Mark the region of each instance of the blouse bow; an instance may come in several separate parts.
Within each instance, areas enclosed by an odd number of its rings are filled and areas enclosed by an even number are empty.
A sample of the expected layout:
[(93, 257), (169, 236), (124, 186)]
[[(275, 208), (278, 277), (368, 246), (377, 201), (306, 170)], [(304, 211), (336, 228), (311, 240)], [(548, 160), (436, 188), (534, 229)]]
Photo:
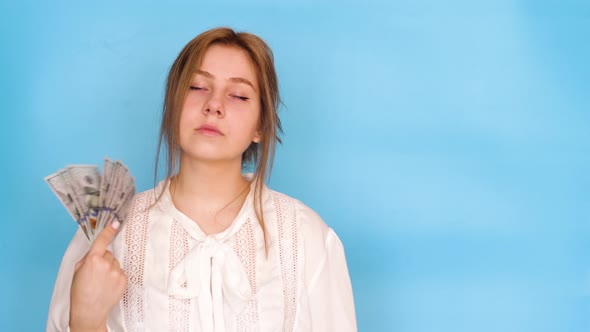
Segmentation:
[(197, 298), (199, 304), (200, 320), (203, 331), (225, 331), (223, 308), (224, 304), (223, 298), (227, 302), (233, 311), (237, 314), (245, 307), (252, 295), (251, 289), (247, 273), (243, 265), (231, 247), (225, 243), (221, 243), (212, 237), (207, 237), (205, 241), (201, 241), (187, 253), (187, 254), (172, 270), (169, 277), (168, 286), (169, 295), (182, 299)]

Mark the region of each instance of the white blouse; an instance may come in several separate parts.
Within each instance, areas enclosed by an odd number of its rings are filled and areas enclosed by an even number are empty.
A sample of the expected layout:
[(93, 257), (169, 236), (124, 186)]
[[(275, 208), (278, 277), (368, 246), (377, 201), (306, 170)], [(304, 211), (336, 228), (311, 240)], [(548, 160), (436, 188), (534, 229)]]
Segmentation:
[[(118, 305), (110, 312), (107, 322), (110, 331), (357, 331), (352, 290), (342, 243), (332, 229), (328, 227), (314, 211), (298, 200), (264, 187), (263, 202), (268, 251), (266, 256), (262, 230), (253, 208), (254, 181), (242, 209), (230, 227), (221, 233), (206, 235), (195, 222), (175, 208), (167, 186), (159, 204), (147, 210), (166, 183), (162, 180), (155, 189), (136, 194), (128, 216), (110, 247), (126, 272), (128, 280), (127, 288)], [(79, 229), (64, 255), (57, 278), (49, 310), (47, 331), (68, 331), (70, 288), (75, 264), (86, 254), (90, 244)]]

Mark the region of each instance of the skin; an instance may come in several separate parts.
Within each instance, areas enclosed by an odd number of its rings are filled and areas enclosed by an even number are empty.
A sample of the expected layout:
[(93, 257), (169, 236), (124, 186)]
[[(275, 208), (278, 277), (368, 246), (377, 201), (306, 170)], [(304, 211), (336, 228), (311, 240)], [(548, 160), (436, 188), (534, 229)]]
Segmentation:
[(127, 280), (125, 273), (121, 268), (119, 263), (107, 248), (115, 236), (119, 223), (115, 222), (100, 233), (84, 258), (76, 264), (70, 294), (71, 307), (70, 312), (70, 328), (72, 332), (106, 331), (106, 317), (111, 309), (118, 303), (126, 288)]
[[(181, 113), (179, 128), (179, 138), (181, 150), (179, 173), (171, 179), (170, 191), (175, 207), (197, 223), (205, 234), (218, 233), (229, 227), (238, 213), (248, 193), (249, 183), (242, 175), (241, 156), (251, 143), (260, 141), (261, 135), (258, 126), (260, 111), (260, 92), (255, 67), (246, 52), (238, 48), (213, 44), (206, 52), (202, 64), (194, 76)], [(72, 332), (105, 331), (108, 313), (121, 300), (127, 285), (126, 276), (119, 263), (107, 248), (115, 236), (117, 229), (109, 226), (100, 233), (87, 254), (76, 266), (71, 289), (70, 327)], [(217, 135), (196, 129), (204, 125), (213, 125), (221, 132)]]
[[(252, 142), (259, 142), (261, 137), (258, 127), (260, 112), (260, 96), (255, 68), (246, 52), (238, 48), (219, 45), (213, 45), (207, 51), (200, 67), (194, 77), (180, 117), (179, 137), (181, 148), (181, 154), (179, 172), (172, 180), (170, 191), (176, 208), (195, 221), (206, 234), (221, 232), (229, 226), (239, 211), (247, 194), (248, 181), (243, 178), (241, 171), (242, 154)], [(194, 129), (206, 124), (216, 125), (222, 135), (208, 136)]]

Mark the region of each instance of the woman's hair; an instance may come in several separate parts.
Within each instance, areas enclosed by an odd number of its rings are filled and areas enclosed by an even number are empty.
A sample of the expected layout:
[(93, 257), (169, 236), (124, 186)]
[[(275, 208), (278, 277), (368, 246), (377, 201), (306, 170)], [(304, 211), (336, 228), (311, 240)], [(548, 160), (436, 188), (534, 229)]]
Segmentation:
[[(236, 32), (230, 28), (220, 27), (203, 32), (188, 43), (182, 50), (172, 65), (167, 80), (156, 158), (154, 180), (156, 184), (158, 175), (158, 165), (163, 142), (166, 147), (166, 166), (165, 189), (178, 169), (180, 153), (179, 134), (179, 124), (180, 114), (194, 74), (201, 64), (205, 53), (209, 47), (215, 44), (236, 47), (246, 52), (254, 66), (259, 84), (261, 110), (259, 120), (259, 126), (261, 134), (261, 141), (257, 143), (252, 142), (242, 155), (242, 168), (254, 165), (255, 171), (252, 179), (255, 183), (254, 200), (255, 212), (266, 239), (266, 231), (262, 206), (262, 192), (266, 179), (270, 176), (277, 142), (281, 143), (282, 126), (277, 113), (280, 102), (277, 76), (275, 70), (272, 50), (262, 39), (253, 34), (242, 32)], [(164, 190), (159, 195), (156, 202), (161, 198)]]

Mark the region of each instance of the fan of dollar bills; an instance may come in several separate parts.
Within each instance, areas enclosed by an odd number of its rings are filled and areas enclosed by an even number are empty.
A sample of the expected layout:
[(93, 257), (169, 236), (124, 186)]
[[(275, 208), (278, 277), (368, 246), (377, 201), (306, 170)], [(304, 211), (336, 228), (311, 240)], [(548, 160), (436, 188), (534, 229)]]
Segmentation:
[(122, 223), (125, 219), (128, 208), (136, 191), (135, 182), (128, 169), (122, 162), (105, 158), (102, 178), (96, 165), (70, 165), (44, 178), (58, 198), (81, 227), (89, 241), (93, 242), (96, 235), (106, 226), (117, 220)]

